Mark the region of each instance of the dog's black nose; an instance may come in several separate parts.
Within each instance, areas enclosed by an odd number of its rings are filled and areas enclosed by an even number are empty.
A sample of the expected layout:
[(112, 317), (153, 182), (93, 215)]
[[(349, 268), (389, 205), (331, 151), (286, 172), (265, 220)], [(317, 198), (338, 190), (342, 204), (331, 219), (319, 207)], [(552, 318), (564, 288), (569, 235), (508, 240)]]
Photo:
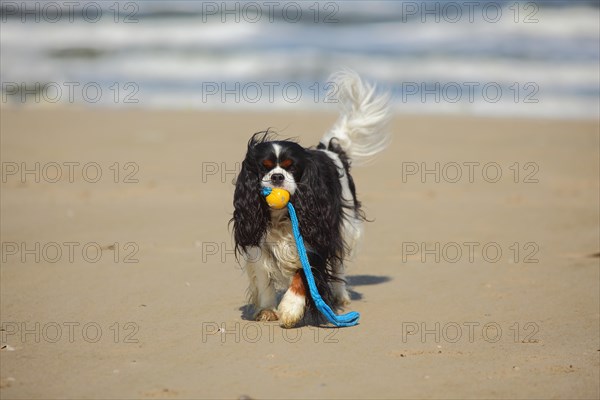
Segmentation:
[(273, 185), (280, 186), (282, 185), (285, 179), (284, 175), (280, 173), (275, 173), (271, 175), (271, 181)]

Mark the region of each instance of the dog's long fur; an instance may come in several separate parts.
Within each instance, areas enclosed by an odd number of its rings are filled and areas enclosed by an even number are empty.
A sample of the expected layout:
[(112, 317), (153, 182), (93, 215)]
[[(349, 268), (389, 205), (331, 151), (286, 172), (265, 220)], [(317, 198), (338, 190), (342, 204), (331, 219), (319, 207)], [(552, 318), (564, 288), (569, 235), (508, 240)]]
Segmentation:
[[(235, 187), (233, 223), (236, 253), (246, 259), (245, 268), (250, 279), (249, 298), (255, 309), (257, 320), (280, 320), (285, 327), (293, 327), (304, 317), (306, 305), (313, 311), (311, 296), (306, 296), (306, 280), (297, 254), (287, 209), (271, 210), (260, 193), (262, 187), (282, 187), (289, 192), (298, 216), (301, 232), (319, 291), (326, 302), (337, 307), (347, 305), (350, 301), (344, 278), (344, 260), (351, 254), (362, 234), (362, 224), (365, 219), (350, 171), (351, 163), (357, 164), (367, 162), (387, 146), (390, 137), (386, 128), (389, 115), (387, 104), (389, 96), (376, 94), (374, 86), (364, 82), (355, 72), (345, 70), (334, 75), (333, 80), (342, 109), (342, 114), (332, 129), (325, 134), (316, 148), (305, 148), (290, 140), (275, 140), (269, 131), (254, 134), (248, 143), (246, 155)], [(277, 307), (277, 291), (286, 292)]]

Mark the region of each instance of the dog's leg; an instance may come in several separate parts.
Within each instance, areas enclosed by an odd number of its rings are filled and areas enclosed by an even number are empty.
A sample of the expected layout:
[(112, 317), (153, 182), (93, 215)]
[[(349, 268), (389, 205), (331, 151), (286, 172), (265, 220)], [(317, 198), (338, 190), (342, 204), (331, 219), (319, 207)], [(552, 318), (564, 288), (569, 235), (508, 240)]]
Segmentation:
[(277, 315), (275, 311), (276, 305), (276, 295), (274, 286), (268, 274), (267, 270), (263, 264), (265, 260), (258, 262), (248, 262), (246, 269), (249, 279), (249, 288), (250, 302), (253, 304), (256, 311), (255, 319), (258, 321), (274, 321), (278, 319)]
[[(332, 283), (332, 289), (334, 298), (335, 306), (340, 307), (344, 307), (349, 305), (351, 301), (347, 288), (345, 277), (345, 266), (343, 261), (333, 266), (333, 271), (334, 277), (338, 279)], [(355, 255), (362, 236), (363, 228), (363, 223), (361, 219), (357, 217), (345, 221), (343, 226), (344, 232), (344, 239), (348, 246), (349, 252), (345, 255), (347, 259), (352, 259)]]
[(305, 287), (299, 271), (295, 273), (290, 286), (284, 295), (279, 305), (278, 311), (281, 323), (284, 327), (289, 328), (294, 326), (303, 318), (306, 304), (306, 289)]
[(349, 305), (351, 301), (347, 288), (347, 285), (345, 279), (345, 269), (343, 264), (339, 262), (334, 268), (334, 275), (337, 280), (332, 283), (333, 294), (334, 298), (335, 306), (339, 307), (343, 307)]

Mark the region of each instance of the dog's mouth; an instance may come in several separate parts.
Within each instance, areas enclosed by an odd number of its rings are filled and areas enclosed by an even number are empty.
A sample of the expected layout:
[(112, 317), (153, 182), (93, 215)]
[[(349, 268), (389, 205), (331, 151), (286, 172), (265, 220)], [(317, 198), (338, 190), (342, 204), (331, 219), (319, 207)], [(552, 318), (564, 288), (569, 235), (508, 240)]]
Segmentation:
[(271, 179), (266, 175), (261, 181), (261, 186), (264, 187), (273, 188), (271, 189), (278, 188), (284, 189), (292, 195), (295, 193), (296, 188), (296, 184), (292, 181), (285, 179), (275, 178), (277, 179)]

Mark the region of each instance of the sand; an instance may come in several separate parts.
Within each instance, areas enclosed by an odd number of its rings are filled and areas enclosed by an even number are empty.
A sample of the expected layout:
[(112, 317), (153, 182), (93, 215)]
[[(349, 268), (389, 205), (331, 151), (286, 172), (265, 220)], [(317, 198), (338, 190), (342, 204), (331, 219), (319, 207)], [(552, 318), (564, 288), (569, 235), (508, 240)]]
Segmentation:
[(600, 397), (599, 281), (599, 136), (598, 122), (422, 116), (397, 116), (393, 122), (394, 143), (375, 163), (353, 169), (359, 195), (370, 219), (360, 251), (348, 270), (353, 300), (349, 309), (362, 313), (360, 326), (344, 329), (304, 327), (284, 331), (275, 323), (258, 323), (244, 319), (246, 276), (234, 258), (227, 224), (232, 212), (233, 179), (251, 133), (270, 127), (312, 146), (337, 117), (333, 114), (280, 112), (274, 113), (175, 112), (24, 108), (1, 110), (2, 195), (1, 336), (0, 396), (4, 399), (21, 398), (453, 398), (596, 398)]

